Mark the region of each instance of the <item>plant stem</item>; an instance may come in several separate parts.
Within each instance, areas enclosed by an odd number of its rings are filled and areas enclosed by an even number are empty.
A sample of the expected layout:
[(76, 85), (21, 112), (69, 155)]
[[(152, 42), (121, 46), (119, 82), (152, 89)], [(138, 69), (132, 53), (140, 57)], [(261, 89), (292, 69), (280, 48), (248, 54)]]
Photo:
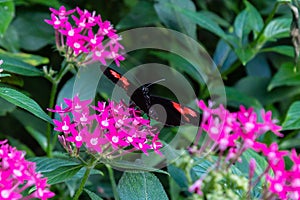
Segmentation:
[[(60, 71), (55, 78), (46, 78), (52, 83), (52, 87), (51, 89), (49, 103), (48, 108), (53, 108), (54, 106), (55, 100), (57, 93), (58, 86), (61, 80), (64, 76), (70, 69), (73, 66), (69, 64), (68, 64), (64, 66), (63, 66)], [(46, 135), (47, 139), (47, 146), (46, 153), (48, 157), (52, 157), (52, 147), (54, 144), (52, 143), (51, 145), (51, 140), (52, 126), (48, 122), (47, 127)], [(53, 117), (53, 113), (49, 111), (48, 114), (51, 118)], [(53, 141), (55, 141), (54, 139)]]
[(114, 199), (116, 200), (120, 200), (117, 190), (117, 186), (115, 180), (113, 170), (110, 165), (106, 164), (107, 169), (109, 174), (109, 176), (111, 183), (114, 196)]
[[(48, 123), (47, 126), (47, 130), (46, 134), (47, 138), (47, 148), (46, 152), (48, 157), (52, 157), (52, 153), (51, 140), (51, 133), (52, 127), (50, 123)], [(56, 94), (57, 92), (57, 88), (58, 84), (56, 83), (52, 83), (51, 94), (50, 92), (49, 108), (53, 108), (54, 103)], [(49, 111), (48, 114), (52, 119), (53, 113)]]
[(94, 166), (94, 165), (90, 166), (87, 167), (81, 182), (79, 187), (74, 196), (73, 200), (78, 200), (78, 199), (82, 192), (87, 181), (91, 171)]

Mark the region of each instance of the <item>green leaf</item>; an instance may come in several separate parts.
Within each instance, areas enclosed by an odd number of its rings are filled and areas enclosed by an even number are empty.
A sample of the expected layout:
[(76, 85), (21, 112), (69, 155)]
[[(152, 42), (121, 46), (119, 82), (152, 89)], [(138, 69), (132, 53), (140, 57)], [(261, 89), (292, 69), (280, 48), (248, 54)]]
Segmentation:
[(294, 52), (294, 48), (291, 46), (283, 45), (279, 45), (277, 46), (261, 49), (260, 52), (273, 52), (288, 56), (293, 58), (295, 53)]
[(199, 13), (218, 24), (221, 26), (227, 27), (231, 26), (229, 25), (231, 24), (224, 19), (219, 16), (213, 12), (206, 10), (202, 10), (197, 13)]
[(0, 89), (0, 97), (1, 97), (10, 102), (21, 108), (22, 108), (28, 111), (41, 119), (42, 119), (50, 123), (52, 123), (52, 119), (47, 115), (35, 101), (27, 96), (16, 90), (10, 88), (2, 87)]
[(43, 72), (36, 68), (32, 65), (26, 63), (20, 60), (6, 55), (1, 52), (0, 51), (0, 56), (3, 61), (4, 61), (2, 65), (1, 66), (4, 70), (9, 72), (26, 76), (43, 76)]
[(294, 64), (292, 63), (284, 63), (279, 69), (278, 71), (273, 77), (269, 85), (268, 84), (268, 89), (269, 91), (276, 87), (281, 86), (293, 86), (300, 85), (300, 73), (294, 71)]
[(0, 46), (7, 50), (7, 51), (12, 52), (18, 52), (20, 49), (20, 40), (19, 35), (15, 27), (13, 26), (9, 26), (5, 33), (3, 37), (0, 37)]
[(44, 130), (46, 130), (47, 124), (43, 121), (40, 120), (29, 113), (25, 111), (20, 109), (16, 109), (11, 113), (24, 127), (27, 131), (37, 142), (46, 153), (47, 143), (47, 141), (45, 135)]
[(126, 29), (138, 27), (142, 27), (152, 25), (159, 23), (159, 19), (153, 7), (153, 3), (146, 1), (139, 1), (125, 17), (123, 17), (116, 27), (118, 29)]
[(87, 189), (84, 189), (84, 191), (88, 194), (91, 199), (92, 200), (103, 200), (103, 199), (93, 192)]
[(183, 58), (177, 55), (172, 54), (172, 53), (160, 51), (152, 51), (151, 54), (156, 56), (164, 60), (168, 60), (174, 68), (183, 73), (186, 73), (196, 80), (201, 83), (204, 83), (203, 77), (200, 74), (195, 68), (193, 65)]
[(172, 5), (176, 11), (184, 15), (191, 21), (195, 23), (201, 27), (202, 28), (211, 32), (215, 34), (226, 41), (227, 42), (231, 43), (229, 37), (220, 27), (217, 23), (207, 17), (205, 13), (198, 13), (184, 9), (178, 6)]
[(13, 104), (9, 102), (2, 98), (0, 98), (0, 116), (4, 116), (8, 113), (13, 112), (11, 111), (15, 110), (16, 106)]
[(178, 185), (182, 188), (188, 188), (189, 184), (188, 186), (188, 181), (184, 171), (181, 169), (172, 164), (170, 165), (168, 165), (168, 172), (169, 172), (171, 176)]
[(254, 177), (258, 177), (260, 175), (264, 172), (268, 165), (268, 164), (264, 157), (260, 155), (254, 151), (250, 149), (248, 149), (241, 155), (242, 161), (240, 162), (236, 162), (234, 166), (238, 168), (244, 175), (248, 177), (249, 173), (249, 163), (252, 157), (256, 162), (256, 166), (254, 174)]
[(78, 163), (73, 161), (69, 159), (54, 158), (42, 157), (33, 157), (35, 158), (30, 158), (29, 160), (36, 163), (36, 171), (38, 171), (42, 173), (46, 172), (50, 172), (55, 170), (60, 167), (67, 166), (71, 166), (78, 165)]
[(133, 173), (125, 172), (121, 178), (118, 185), (118, 189), (119, 195), (121, 200), (129, 200), (127, 199), (134, 200), (168, 200), (168, 198), (164, 190), (162, 185), (159, 180), (156, 176), (150, 173), (146, 172)]
[(35, 156), (35, 153), (26, 145), (20, 141), (12, 137), (8, 136), (5, 137), (8, 139), (10, 145), (18, 148), (18, 150), (21, 150), (26, 152), (26, 156), (33, 157), (31, 156)]
[(23, 12), (19, 13), (16, 19), (13, 21), (12, 25), (16, 28), (20, 38), (22, 38), (20, 41), (21, 48), (31, 51), (35, 51), (49, 44), (53, 43), (54, 40), (55, 42), (54, 35), (54, 31), (52, 27), (44, 22), (44, 19), (49, 19), (51, 14), (47, 13), (37, 12), (24, 11), (23, 9)]
[(32, 54), (22, 53), (13, 53), (4, 51), (0, 49), (0, 53), (1, 57), (4, 56), (6, 56), (10, 58), (19, 60), (24, 62), (30, 65), (35, 66), (44, 64), (48, 64), (49, 63), (49, 59), (46, 57), (44, 57)]
[(276, 39), (287, 37), (291, 36), (290, 35), (290, 32), (291, 18), (275, 18), (277, 19), (273, 19), (267, 26), (264, 31), (264, 36), (265, 41), (276, 41)]
[(15, 9), (14, 2), (13, 0), (0, 0), (0, 34), (0, 39), (4, 35), (7, 29), (13, 18), (15, 13)]
[(61, 4), (60, 3), (58, 0), (45, 1), (45, 0), (26, 0), (27, 3), (29, 1), (31, 5), (32, 4), (39, 4), (44, 5), (48, 7), (52, 7), (57, 9), (58, 8), (59, 8)]
[(47, 183), (51, 185), (52, 184), (60, 183), (70, 179), (78, 173), (79, 171), (79, 170), (84, 166), (76, 164), (78, 165), (64, 166), (60, 167), (56, 169), (53, 171), (48, 172), (44, 172), (43, 175), (46, 177), (48, 177), (48, 179)]
[(110, 165), (115, 168), (116, 168), (129, 171), (144, 171), (157, 172), (167, 174), (169, 174), (165, 171), (161, 170), (138, 163), (131, 162), (124, 160), (115, 160), (117, 161), (112, 161), (108, 164)]
[(263, 108), (259, 101), (256, 99), (248, 96), (236, 89), (232, 87), (225, 87), (226, 94), (227, 100), (228, 105), (238, 108), (241, 104), (246, 106), (247, 107), (253, 107), (257, 110), (259, 110)]
[(184, 33), (195, 39), (196, 39), (196, 27), (195, 22), (190, 20), (186, 15), (181, 12), (177, 12), (176, 7), (180, 8), (186, 12), (195, 12), (196, 10), (195, 6), (193, 2), (194, 1), (188, 0), (183, 1), (181, 0), (159, 0), (155, 3), (154, 7), (158, 15), (158, 16), (161, 20), (167, 27)]
[(282, 125), (283, 130), (292, 130), (299, 129), (300, 127), (300, 101), (297, 101), (293, 103), (288, 110), (287, 115)]
[(257, 77), (250, 76), (243, 78), (238, 81), (235, 86), (239, 91), (250, 97), (255, 98), (260, 101), (262, 105), (267, 105), (280, 101), (285, 101), (289, 98), (300, 93), (299, 87), (298, 86), (288, 87), (280, 87), (275, 89), (271, 91), (268, 91), (267, 88), (270, 82), (270, 78), (264, 77)]
[(236, 18), (234, 22), (234, 29), (236, 34), (240, 39), (240, 44), (242, 44), (243, 39), (252, 31), (254, 31), (255, 35), (260, 32), (263, 27), (263, 20), (260, 14), (255, 7), (252, 6), (249, 2), (245, 1), (246, 7)]

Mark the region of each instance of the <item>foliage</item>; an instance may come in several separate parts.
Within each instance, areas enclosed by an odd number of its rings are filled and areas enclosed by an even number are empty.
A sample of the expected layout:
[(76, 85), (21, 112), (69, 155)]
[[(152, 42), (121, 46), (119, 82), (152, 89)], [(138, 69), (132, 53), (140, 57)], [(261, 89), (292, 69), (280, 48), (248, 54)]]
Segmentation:
[[(56, 195), (53, 199), (110, 199), (214, 199), (213, 190), (225, 194), (229, 198), (254, 199), (266, 198), (273, 199), (277, 196), (262, 193), (268, 183), (274, 183), (272, 169), (279, 169), (270, 164), (271, 160), (266, 152), (290, 152), (280, 157), (285, 160), (282, 171), (289, 173), (295, 170), (298, 159), (300, 116), (299, 110), (300, 82), (299, 2), (295, 0), (212, 1), (190, 0), (161, 0), (83, 1), (8, 0), (0, 2), (0, 139), (8, 139), (10, 145), (26, 152), (26, 158), (35, 163), (38, 171), (48, 178), (51, 189)], [(88, 142), (78, 144), (76, 138), (83, 127), (75, 120), (65, 120), (62, 113), (71, 112), (69, 118), (76, 117), (76, 111), (69, 104), (77, 94), (82, 100), (95, 99), (95, 102), (104, 102), (113, 97), (116, 87), (97, 70), (100, 65), (105, 65), (124, 73), (132, 71), (125, 76), (131, 81), (148, 83), (149, 71), (135, 71), (136, 67), (148, 63), (157, 63), (169, 65), (168, 75), (175, 75), (177, 71), (190, 84), (197, 99), (204, 101), (200, 111), (191, 95), (186, 92), (186, 87), (176, 77), (171, 83), (180, 89), (184, 103), (200, 113), (203, 120), (207, 113), (203, 106), (206, 101), (209, 108), (221, 108), (218, 103), (223, 103), (228, 113), (239, 113), (240, 109), (253, 108), (257, 127), (263, 129), (265, 125), (270, 127), (253, 139), (263, 145), (252, 150), (242, 149), (236, 159), (231, 160), (227, 157), (232, 149), (222, 146), (220, 140), (214, 138), (206, 124), (199, 125), (204, 132), (200, 137), (192, 126), (173, 127), (163, 126), (146, 114), (136, 117), (126, 117), (126, 126), (135, 127), (139, 131), (145, 127), (149, 128), (150, 140), (147, 134), (136, 143), (127, 141), (125, 145), (125, 135), (115, 144), (112, 136), (101, 135), (103, 146), (95, 152)], [(152, 34), (136, 35), (132, 38), (128, 37), (128, 31), (146, 27), (149, 32), (152, 27), (160, 30), (161, 35), (154, 35), (157, 40), (146, 44), (170, 45), (169, 49), (156, 49), (149, 45), (142, 49), (127, 48), (139, 46), (140, 38), (146, 39)], [(182, 100), (174, 95), (172, 90), (159, 85), (168, 81), (163, 72), (152, 70), (158, 84), (150, 85), (151, 93), (176, 101)], [(117, 100), (126, 100), (126, 79), (120, 79), (122, 89), (116, 92), (122, 97)], [(83, 16), (87, 19), (95, 18), (97, 22), (90, 21), (87, 27), (76, 27)], [(71, 122), (75, 124), (77, 129), (72, 132), (64, 132), (63, 126)], [(208, 121), (212, 124), (221, 123), (226, 117), (215, 120), (217, 114), (213, 113)], [(89, 124), (90, 133), (103, 121), (94, 118), (93, 125)], [(62, 4), (69, 12), (70, 18), (61, 19)], [(210, 155), (206, 157), (208, 136), (212, 138), (213, 144), (209, 144)], [(246, 122), (237, 117), (240, 129), (246, 129)], [(75, 37), (70, 36), (68, 30), (81, 28)], [(136, 119), (143, 120), (143, 126), (133, 126)], [(159, 138), (151, 132), (153, 127), (159, 128)], [(105, 109), (95, 104), (98, 116)], [(181, 33), (186, 36), (178, 42), (176, 33)], [(173, 37), (167, 38), (168, 30), (175, 30)], [(263, 174), (263, 178), (251, 185), (251, 181)], [(251, 176), (253, 165), (252, 158), (256, 160), (256, 168)], [(59, 18), (64, 25), (61, 27), (54, 24)], [(97, 34), (101, 36), (94, 46), (93, 40)], [(109, 153), (100, 159), (98, 155), (103, 151)], [(117, 122), (113, 122), (117, 130), (129, 130), (120, 128)], [(139, 151), (139, 154), (126, 154), (127, 151)], [(199, 49), (194, 48), (193, 42), (201, 44)], [(22, 192), (28, 194), (36, 189), (32, 188)], [(135, 113), (138, 108), (134, 107), (127, 113)], [(285, 198), (297, 199), (296, 193)], [(270, 191), (277, 191), (275, 186), (270, 184)], [(274, 122), (283, 127), (280, 132)], [(169, 155), (167, 162), (161, 155)], [(187, 110), (177, 109), (184, 115)], [(247, 143), (239, 138), (239, 144)], [(251, 194), (246, 191), (253, 186)], [(237, 182), (237, 177), (241, 177), (242, 182)], [(173, 52), (184, 52), (180, 56)], [(113, 118), (111, 112), (107, 120)], [(282, 198), (283, 193), (275, 193)], [(111, 159), (117, 154), (118, 159)], [(219, 79), (218, 85), (213, 84)], [(270, 112), (260, 112), (264, 109)], [(270, 113), (274, 114), (271, 120)]]

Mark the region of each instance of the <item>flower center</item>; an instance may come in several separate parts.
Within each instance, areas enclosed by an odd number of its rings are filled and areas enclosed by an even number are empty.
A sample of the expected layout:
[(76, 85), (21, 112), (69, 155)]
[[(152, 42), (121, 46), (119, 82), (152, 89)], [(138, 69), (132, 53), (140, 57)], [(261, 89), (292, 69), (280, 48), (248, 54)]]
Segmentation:
[(90, 141), (91, 144), (93, 145), (97, 145), (98, 141), (98, 138), (92, 138)]
[(81, 141), (82, 139), (83, 138), (79, 135), (75, 137), (76, 142), (77, 141)]
[(212, 127), (210, 130), (211, 133), (214, 134), (218, 134), (218, 132), (219, 132), (217, 127)]
[(63, 132), (64, 131), (68, 131), (69, 129), (69, 127), (66, 123), (65, 121), (63, 126), (62, 127)]
[(82, 46), (77, 42), (75, 42), (74, 44), (74, 48), (78, 49)]
[(14, 169), (13, 172), (17, 177), (21, 177), (22, 175), (21, 171), (19, 170)]
[(71, 37), (75, 35), (75, 33), (73, 29), (68, 31), (68, 36), (72, 36)]
[(278, 183), (277, 182), (274, 186), (274, 188), (277, 192), (281, 192), (283, 189), (282, 185)]
[(109, 124), (107, 120), (108, 119), (104, 120), (100, 123), (105, 127), (109, 126)]
[(9, 197), (10, 193), (10, 191), (8, 190), (4, 190), (1, 192), (1, 196), (6, 199), (7, 198)]
[(113, 144), (114, 143), (118, 143), (119, 139), (118, 136), (113, 136), (112, 139)]

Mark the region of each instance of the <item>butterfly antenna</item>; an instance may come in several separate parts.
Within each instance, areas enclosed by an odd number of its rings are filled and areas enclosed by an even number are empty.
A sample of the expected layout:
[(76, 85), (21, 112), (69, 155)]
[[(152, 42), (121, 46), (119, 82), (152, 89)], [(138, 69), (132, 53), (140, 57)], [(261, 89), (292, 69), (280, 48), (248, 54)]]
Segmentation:
[(150, 87), (151, 85), (167, 80), (164, 78), (159, 80), (158, 80), (147, 85), (146, 87)]

